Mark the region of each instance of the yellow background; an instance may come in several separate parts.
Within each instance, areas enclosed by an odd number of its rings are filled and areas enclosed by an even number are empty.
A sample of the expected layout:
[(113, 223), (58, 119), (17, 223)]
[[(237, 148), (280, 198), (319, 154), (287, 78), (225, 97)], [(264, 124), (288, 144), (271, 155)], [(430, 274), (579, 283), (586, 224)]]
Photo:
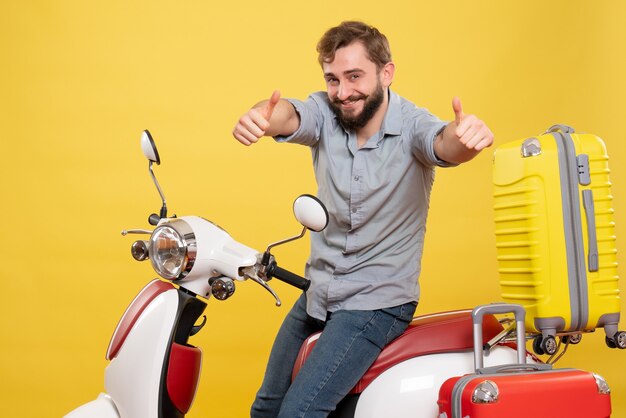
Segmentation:
[[(542, 132), (553, 123), (564, 123), (605, 138), (611, 160), (622, 277), (626, 263), (626, 152), (624, 128), (626, 85), (626, 3), (619, 1), (343, 1), (293, 2), (127, 1), (102, 2), (64, 1), (3, 1), (0, 5), (0, 196), (2, 220), (0, 248), (1, 281), (0, 302), (0, 403), (4, 417), (56, 417), (95, 397), (103, 388), (104, 354), (112, 332), (127, 303), (154, 274), (148, 264), (133, 261), (128, 251), (133, 238), (119, 236), (121, 228), (146, 227), (146, 216), (160, 208), (138, 145), (141, 129), (151, 129), (164, 162), (156, 171), (174, 214), (197, 214), (214, 220), (245, 244), (257, 248), (300, 231), (291, 214), (291, 201), (301, 192), (315, 193), (308, 149), (266, 140), (251, 149), (238, 145), (229, 133), (240, 114), (279, 87), (285, 96), (304, 98), (310, 92), (324, 88), (314, 49), (321, 32), (344, 19), (362, 19), (379, 27), (389, 38), (397, 67), (394, 90), (445, 119), (452, 119), (451, 98), (459, 94), (468, 113), (477, 113), (496, 133), (496, 144)], [(499, 300), (491, 203), (491, 148), (471, 163), (453, 170), (440, 170), (433, 194), (422, 276), (423, 295), (418, 314), (465, 307)], [(287, 308), (275, 309), (270, 296), (253, 283), (243, 283), (229, 302), (210, 301), (207, 327), (191, 341), (205, 350), (204, 367), (198, 395), (190, 417), (244, 417), (261, 378), (271, 341)], [(626, 417), (626, 352), (606, 348), (603, 330), (587, 336), (558, 365), (587, 369), (605, 376), (613, 388), (614, 417)], [(275, 250), (283, 266), (301, 272), (309, 248), (306, 240)], [(286, 305), (290, 305), (298, 292), (275, 284)], [(529, 402), (529, 411), (543, 407)]]

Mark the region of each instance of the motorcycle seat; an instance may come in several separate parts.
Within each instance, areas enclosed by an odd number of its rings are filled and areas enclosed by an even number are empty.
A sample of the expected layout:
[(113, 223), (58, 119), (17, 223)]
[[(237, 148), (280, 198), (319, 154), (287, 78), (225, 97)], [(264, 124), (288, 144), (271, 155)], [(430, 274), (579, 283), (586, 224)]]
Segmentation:
[[(378, 357), (355, 386), (350, 393), (355, 394), (361, 393), (377, 376), (392, 367), (408, 359), (424, 355), (440, 353), (467, 351), (473, 350), (473, 324), (471, 314), (472, 310), (459, 310), (430, 314), (414, 318), (404, 333), (384, 348)], [(292, 376), (293, 381), (314, 347), (322, 332), (314, 333), (304, 341), (294, 365)], [(504, 329), (496, 317), (492, 315), (485, 315), (483, 322), (483, 343), (487, 342)]]

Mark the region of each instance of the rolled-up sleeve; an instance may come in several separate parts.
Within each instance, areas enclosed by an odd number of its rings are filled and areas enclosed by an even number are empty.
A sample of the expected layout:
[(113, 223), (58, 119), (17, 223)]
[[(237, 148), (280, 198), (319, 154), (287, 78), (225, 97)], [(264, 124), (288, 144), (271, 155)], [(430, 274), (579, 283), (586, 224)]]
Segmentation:
[(275, 136), (274, 139), (278, 142), (286, 142), (295, 143), (308, 146), (314, 146), (319, 140), (323, 117), (318, 100), (324, 100), (319, 97), (319, 92), (308, 97), (306, 101), (302, 101), (297, 99), (287, 99), (294, 107), (300, 118), (300, 124), (297, 130), (292, 134), (288, 136)]
[(434, 146), (434, 142), (438, 134), (446, 127), (447, 123), (441, 120), (424, 109), (416, 108), (415, 111), (419, 114), (414, 118), (412, 127), (413, 131), (411, 137), (413, 138), (412, 147), (412, 151), (416, 158), (423, 164), (429, 166), (451, 167), (458, 165), (439, 159), (435, 153)]

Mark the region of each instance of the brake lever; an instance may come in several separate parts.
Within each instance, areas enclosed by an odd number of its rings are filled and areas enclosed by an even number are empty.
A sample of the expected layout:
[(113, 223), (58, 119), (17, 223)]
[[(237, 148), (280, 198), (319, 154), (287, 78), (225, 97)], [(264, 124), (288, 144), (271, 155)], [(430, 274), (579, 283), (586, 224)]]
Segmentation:
[(247, 278), (252, 280), (260, 285), (264, 288), (275, 298), (277, 307), (281, 307), (282, 303), (278, 296), (274, 291), (267, 283), (267, 282), (260, 278), (257, 274), (256, 270), (252, 267), (253, 268), (247, 268), (243, 270), (243, 275)]
[(123, 230), (121, 231), (121, 235), (125, 236), (129, 234), (144, 234), (151, 235), (153, 231), (148, 230), (144, 229), (130, 229), (128, 230)]

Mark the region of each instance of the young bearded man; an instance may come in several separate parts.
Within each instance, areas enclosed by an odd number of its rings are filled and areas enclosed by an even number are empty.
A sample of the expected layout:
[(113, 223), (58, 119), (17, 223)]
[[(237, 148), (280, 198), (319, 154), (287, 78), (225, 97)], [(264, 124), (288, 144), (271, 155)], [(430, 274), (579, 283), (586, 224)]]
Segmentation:
[[(319, 59), (328, 91), (314, 93), (305, 101), (281, 98), (278, 90), (244, 114), (233, 129), (233, 136), (244, 145), (255, 144), (262, 136), (272, 136), (279, 142), (292, 142), (310, 147), (318, 188), (318, 198), (327, 205), (330, 221), (326, 230), (311, 235), (311, 253), (304, 273), (312, 282), (308, 291), (300, 297), (284, 321), (274, 343), (263, 382), (252, 407), (251, 417), (326, 417), (352, 388), (374, 361), (382, 349), (405, 330), (411, 320), (419, 298), (418, 281), (430, 193), (434, 179), (434, 167), (452, 166), (468, 161), (493, 143), (493, 135), (485, 123), (473, 115), (464, 115), (459, 98), (452, 100), (454, 121), (446, 123), (389, 90), (395, 71), (387, 39), (375, 28), (360, 22), (345, 22), (325, 32), (318, 44)], [(309, 335), (319, 330), (323, 331), (308, 359), (292, 384), (291, 371), (301, 345)]]

